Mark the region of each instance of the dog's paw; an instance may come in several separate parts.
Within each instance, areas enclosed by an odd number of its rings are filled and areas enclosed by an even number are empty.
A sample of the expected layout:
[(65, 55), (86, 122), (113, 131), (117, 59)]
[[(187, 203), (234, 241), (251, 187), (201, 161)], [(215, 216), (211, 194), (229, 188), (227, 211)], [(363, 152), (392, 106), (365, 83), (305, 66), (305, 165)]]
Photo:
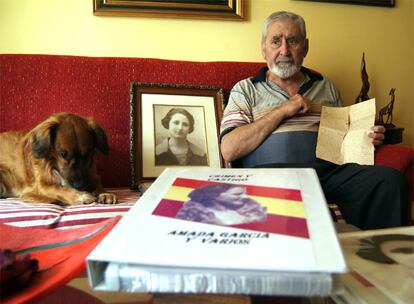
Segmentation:
[(116, 204), (118, 202), (117, 197), (115, 194), (109, 193), (102, 193), (98, 195), (98, 202), (102, 204)]
[(83, 192), (77, 197), (76, 202), (76, 204), (90, 204), (96, 201), (96, 197), (91, 194), (87, 192)]

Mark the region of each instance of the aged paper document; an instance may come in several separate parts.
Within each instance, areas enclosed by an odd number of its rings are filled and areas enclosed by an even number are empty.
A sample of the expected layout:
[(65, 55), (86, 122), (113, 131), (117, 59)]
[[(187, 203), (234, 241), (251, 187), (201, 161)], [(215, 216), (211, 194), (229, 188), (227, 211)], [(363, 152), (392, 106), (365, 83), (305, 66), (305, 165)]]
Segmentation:
[(320, 124), (316, 152), (316, 156), (321, 159), (329, 161), (337, 164), (354, 163), (369, 165), (374, 165), (374, 146), (368, 138), (368, 134), (374, 125), (376, 109), (375, 104), (375, 98), (346, 107), (322, 107)]

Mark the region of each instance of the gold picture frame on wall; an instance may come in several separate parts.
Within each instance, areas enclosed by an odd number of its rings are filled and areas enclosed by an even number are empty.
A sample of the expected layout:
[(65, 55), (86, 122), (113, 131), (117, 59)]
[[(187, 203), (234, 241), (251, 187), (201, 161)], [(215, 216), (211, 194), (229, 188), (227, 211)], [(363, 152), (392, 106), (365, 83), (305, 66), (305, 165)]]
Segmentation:
[[(218, 137), (224, 104), (223, 89), (219, 87), (148, 83), (132, 82), (130, 87), (130, 189), (138, 189), (140, 184), (154, 181), (166, 167), (203, 167), (218, 168), (225, 167), (225, 163), (220, 153)], [(186, 143), (187, 150), (184, 154), (177, 150), (177, 142)]]
[(190, 0), (168, 1), (162, 0), (156, 1), (134, 0), (94, 0), (93, 14), (99, 16), (131, 16), (154, 17), (180, 18), (199, 19), (239, 20), (244, 20), (245, 16), (244, 11), (244, 0)]
[(381, 7), (394, 7), (395, 5), (396, 0), (298, 0), (296, 1), (300, 1), (321, 2), (330, 3), (353, 4), (360, 5), (383, 6)]

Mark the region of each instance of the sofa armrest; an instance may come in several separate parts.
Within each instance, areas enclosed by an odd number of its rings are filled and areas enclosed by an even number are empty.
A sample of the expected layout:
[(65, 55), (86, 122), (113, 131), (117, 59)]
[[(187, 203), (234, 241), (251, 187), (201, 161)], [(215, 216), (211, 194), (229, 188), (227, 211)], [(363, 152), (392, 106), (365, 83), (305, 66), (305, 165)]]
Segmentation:
[(382, 145), (376, 149), (375, 158), (375, 165), (386, 166), (393, 168), (399, 171), (404, 174), (407, 179), (409, 187), (410, 193), (409, 192), (410, 202), (414, 201), (414, 148), (408, 147), (399, 146), (391, 145)]

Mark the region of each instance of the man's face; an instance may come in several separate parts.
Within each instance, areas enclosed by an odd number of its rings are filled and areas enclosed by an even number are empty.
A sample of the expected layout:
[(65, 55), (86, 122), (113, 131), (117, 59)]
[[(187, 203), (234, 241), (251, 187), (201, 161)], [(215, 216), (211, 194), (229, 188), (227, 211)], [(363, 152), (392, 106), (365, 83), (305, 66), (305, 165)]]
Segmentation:
[(287, 19), (288, 20), (280, 20), (273, 23), (269, 26), (266, 39), (262, 45), (262, 54), (271, 72), (282, 79), (290, 78), (298, 72), (308, 51), (308, 41), (302, 35), (300, 31), (300, 27), (295, 23)]

